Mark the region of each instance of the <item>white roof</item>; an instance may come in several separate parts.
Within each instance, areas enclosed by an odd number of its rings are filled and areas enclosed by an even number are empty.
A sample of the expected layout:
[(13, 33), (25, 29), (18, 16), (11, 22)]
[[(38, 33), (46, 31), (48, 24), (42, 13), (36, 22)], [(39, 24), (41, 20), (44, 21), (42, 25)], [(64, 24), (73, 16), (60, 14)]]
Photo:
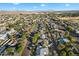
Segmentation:
[(76, 29), (76, 33), (79, 33), (78, 29), (77, 31)]
[(44, 33), (43, 35), (42, 33), (41, 38), (44, 39), (45, 37)]
[(11, 30), (6, 33), (10, 34), (15, 32), (17, 31), (12, 28)]
[(63, 39), (65, 42), (69, 42), (69, 40), (65, 38)]
[(4, 40), (8, 39), (7, 34), (7, 33), (3, 34), (0, 34), (0, 39)]
[(41, 56), (48, 55), (48, 48), (43, 48), (40, 50), (40, 54)]

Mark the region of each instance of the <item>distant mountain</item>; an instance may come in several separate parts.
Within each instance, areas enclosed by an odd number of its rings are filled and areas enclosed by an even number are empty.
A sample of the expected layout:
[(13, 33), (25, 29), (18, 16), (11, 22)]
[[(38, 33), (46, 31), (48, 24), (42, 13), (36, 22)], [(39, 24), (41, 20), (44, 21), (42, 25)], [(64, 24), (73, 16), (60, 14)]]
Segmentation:
[(56, 11), (51, 10), (47, 11), (0, 11), (0, 14), (21, 14), (19, 13), (26, 14), (42, 14), (49, 13), (62, 14), (79, 14), (79, 10), (70, 10), (60, 11)]

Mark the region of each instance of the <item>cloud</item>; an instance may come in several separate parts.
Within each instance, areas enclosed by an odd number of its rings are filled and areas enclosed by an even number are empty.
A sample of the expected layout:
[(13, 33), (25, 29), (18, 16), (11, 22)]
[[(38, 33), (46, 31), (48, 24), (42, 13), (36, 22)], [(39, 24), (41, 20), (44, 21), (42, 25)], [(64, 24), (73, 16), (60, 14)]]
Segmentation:
[(70, 6), (70, 4), (65, 4), (65, 6)]
[(13, 6), (12, 10), (16, 10), (15, 6), (14, 8)]
[(35, 5), (33, 8), (37, 8)]
[(21, 3), (12, 3), (15, 5), (19, 5)]
[(43, 7), (47, 5), (45, 4), (41, 4), (42, 5), (39, 5)]

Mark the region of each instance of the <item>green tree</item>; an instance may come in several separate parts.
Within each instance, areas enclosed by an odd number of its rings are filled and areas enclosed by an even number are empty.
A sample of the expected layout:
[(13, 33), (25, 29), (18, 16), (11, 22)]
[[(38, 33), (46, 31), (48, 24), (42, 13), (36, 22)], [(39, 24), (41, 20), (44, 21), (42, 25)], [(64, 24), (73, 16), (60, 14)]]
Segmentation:
[(18, 52), (18, 53), (23, 49), (23, 45), (21, 44), (22, 43), (18, 44), (16, 48), (16, 52)]
[(73, 27), (69, 26), (67, 26), (66, 28), (70, 33), (73, 29)]
[(71, 51), (67, 54), (70, 56), (74, 56), (75, 54)]
[(66, 52), (65, 51), (61, 51), (60, 54), (60, 56), (66, 56)]
[(65, 51), (67, 51), (67, 52), (71, 50), (71, 48), (67, 47), (66, 46)]
[(39, 35), (40, 34), (36, 33), (33, 38), (33, 40), (32, 38), (33, 43), (37, 43), (36, 42), (39, 37)]
[(14, 49), (11, 47), (7, 48), (6, 50), (9, 55), (13, 55), (14, 53)]

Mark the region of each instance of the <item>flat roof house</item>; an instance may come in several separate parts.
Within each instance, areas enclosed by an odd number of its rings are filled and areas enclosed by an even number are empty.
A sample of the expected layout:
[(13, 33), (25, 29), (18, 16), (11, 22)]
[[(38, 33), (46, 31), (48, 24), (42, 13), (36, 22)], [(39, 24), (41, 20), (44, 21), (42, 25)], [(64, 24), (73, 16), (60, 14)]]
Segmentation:
[(60, 38), (58, 41), (61, 43), (65, 43), (70, 42), (67, 38)]
[(36, 50), (36, 55), (39, 56), (44, 56), (48, 55), (49, 52), (48, 47), (42, 48), (42, 46), (38, 46)]
[(5, 34), (0, 34), (0, 40), (7, 40), (8, 38), (7, 33), (3, 33)]

